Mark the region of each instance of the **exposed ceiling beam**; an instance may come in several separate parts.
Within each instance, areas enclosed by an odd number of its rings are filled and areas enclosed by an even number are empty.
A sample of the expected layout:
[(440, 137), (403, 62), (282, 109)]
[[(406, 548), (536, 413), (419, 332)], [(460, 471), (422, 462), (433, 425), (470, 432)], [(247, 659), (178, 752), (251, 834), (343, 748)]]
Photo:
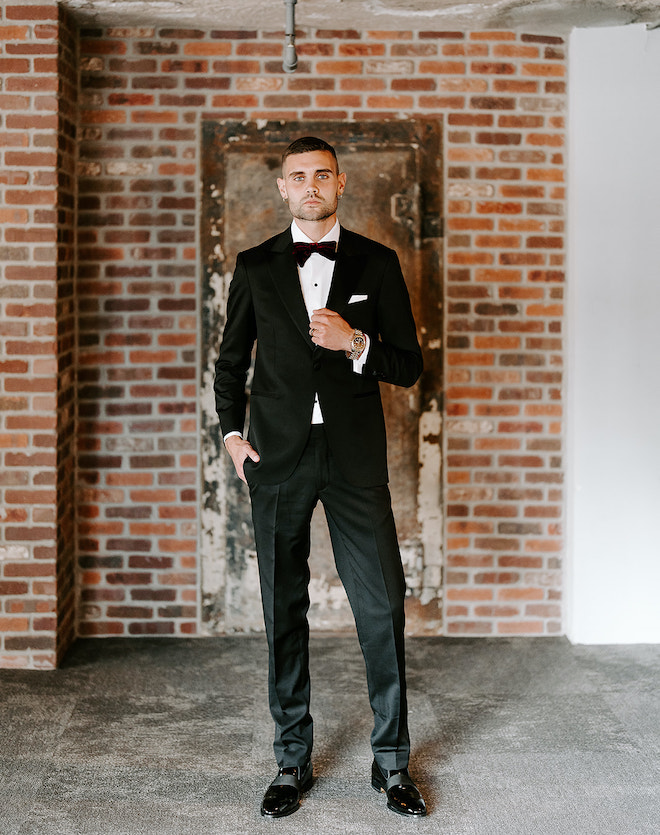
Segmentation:
[[(371, 30), (378, 29), (457, 29), (461, 30), (498, 28), (564, 32), (575, 27), (608, 26), (642, 23), (652, 27), (660, 26), (660, 0), (481, 0), (477, 2), (461, 2), (457, 0), (297, 0), (296, 21), (298, 29), (310, 28)], [(71, 10), (84, 25), (122, 26), (171, 25), (209, 29), (251, 29), (283, 31), (285, 23), (285, 0), (61, 0), (62, 5)], [(30, 3), (38, 3), (42, 0), (26, 0)]]

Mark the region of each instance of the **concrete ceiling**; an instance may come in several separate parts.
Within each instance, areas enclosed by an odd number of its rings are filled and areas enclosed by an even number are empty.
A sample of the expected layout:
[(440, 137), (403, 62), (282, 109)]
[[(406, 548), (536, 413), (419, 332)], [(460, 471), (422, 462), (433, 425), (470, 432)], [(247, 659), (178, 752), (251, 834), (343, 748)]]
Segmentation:
[[(455, 29), (464, 30), (493, 28), (524, 29), (538, 33), (552, 31), (563, 33), (574, 27), (613, 26), (640, 23), (654, 28), (660, 25), (660, 0), (481, 0), (477, 3), (458, 0), (297, 0), (295, 11), (297, 28), (345, 29)], [(283, 31), (286, 11), (284, 0), (61, 0), (62, 5), (69, 8), (84, 25), (134, 26), (157, 25), (219, 29), (260, 29)]]

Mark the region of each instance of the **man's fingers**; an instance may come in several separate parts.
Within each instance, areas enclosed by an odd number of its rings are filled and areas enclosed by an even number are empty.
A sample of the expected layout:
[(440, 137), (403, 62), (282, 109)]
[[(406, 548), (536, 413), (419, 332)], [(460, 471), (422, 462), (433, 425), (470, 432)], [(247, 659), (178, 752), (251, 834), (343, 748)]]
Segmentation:
[(326, 308), (313, 311), (310, 321), (310, 335), (313, 342), (322, 347), (332, 350), (346, 350), (349, 345), (353, 332), (352, 328), (339, 314)]
[(238, 477), (245, 483), (247, 482), (244, 472), (244, 462), (248, 457), (256, 463), (261, 458), (248, 441), (244, 440), (238, 436), (233, 436), (227, 439), (225, 445), (232, 459)]
[(333, 319), (341, 319), (338, 313), (326, 308), (312, 311), (311, 323), (323, 324), (327, 324)]

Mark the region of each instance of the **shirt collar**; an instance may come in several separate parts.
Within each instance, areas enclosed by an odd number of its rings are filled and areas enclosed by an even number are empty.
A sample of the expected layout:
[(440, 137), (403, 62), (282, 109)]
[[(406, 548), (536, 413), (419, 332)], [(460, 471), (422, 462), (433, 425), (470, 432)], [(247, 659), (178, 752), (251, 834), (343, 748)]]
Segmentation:
[[(294, 242), (300, 242), (311, 243), (312, 241), (298, 226), (294, 219), (291, 224), (291, 228), (292, 238)], [(338, 242), (340, 234), (340, 225), (338, 219), (333, 227), (321, 240), (322, 242), (331, 241)]]

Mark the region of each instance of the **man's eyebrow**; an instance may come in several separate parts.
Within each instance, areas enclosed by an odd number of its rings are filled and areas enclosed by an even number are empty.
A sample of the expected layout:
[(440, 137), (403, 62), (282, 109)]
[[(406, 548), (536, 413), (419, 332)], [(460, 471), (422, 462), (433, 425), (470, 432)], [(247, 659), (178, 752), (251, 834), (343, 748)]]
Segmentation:
[[(333, 170), (329, 168), (322, 168), (314, 170), (313, 174), (326, 173), (333, 173)], [(289, 172), (288, 176), (296, 176), (307, 172), (303, 170), (293, 171)]]

